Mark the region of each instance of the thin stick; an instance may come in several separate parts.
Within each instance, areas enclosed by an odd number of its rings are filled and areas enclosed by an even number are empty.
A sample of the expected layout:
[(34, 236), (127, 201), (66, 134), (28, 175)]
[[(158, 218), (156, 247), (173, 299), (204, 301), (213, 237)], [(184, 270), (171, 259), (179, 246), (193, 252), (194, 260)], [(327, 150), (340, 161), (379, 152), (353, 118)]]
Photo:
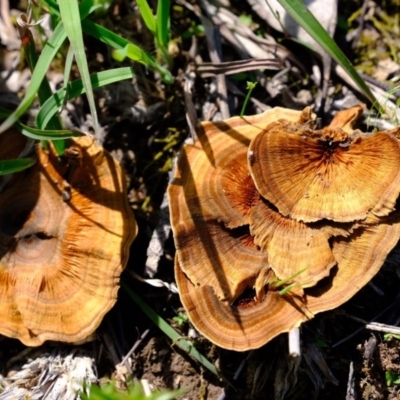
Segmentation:
[(138, 347), (146, 337), (150, 331), (150, 329), (146, 329), (142, 334), (138, 340), (137, 340), (129, 351), (120, 363), (120, 365), (124, 365), (127, 361), (130, 356), (135, 352)]
[(381, 332), (395, 334), (400, 335), (400, 327), (393, 326), (375, 322), (373, 322), (366, 325), (366, 328), (371, 330)]
[[(359, 333), (363, 331), (366, 327), (367, 326), (363, 326), (359, 328), (351, 334), (332, 345), (331, 347), (334, 348), (340, 345)], [(400, 298), (398, 296), (395, 301), (383, 310), (372, 319), (371, 319), (370, 323), (372, 323), (374, 321), (387, 311), (399, 303)]]

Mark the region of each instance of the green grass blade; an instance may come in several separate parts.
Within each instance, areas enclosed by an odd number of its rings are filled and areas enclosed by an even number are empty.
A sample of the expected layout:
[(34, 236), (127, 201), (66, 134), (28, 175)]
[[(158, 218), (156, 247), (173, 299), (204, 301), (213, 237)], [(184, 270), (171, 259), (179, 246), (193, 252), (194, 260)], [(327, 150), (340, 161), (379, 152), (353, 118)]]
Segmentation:
[(276, 287), (282, 286), (288, 282), (288, 281), (292, 280), (296, 277), (302, 273), (307, 270), (307, 268), (303, 268), (295, 273), (291, 276), (287, 278), (278, 281), (273, 285)]
[[(0, 126), (0, 133), (3, 132), (9, 128), (26, 112), (34, 100), (35, 98), (41, 83), (51, 63), (60, 47), (66, 38), (66, 35), (63, 23), (61, 21), (55, 29), (52, 35), (44, 47), (32, 75), (30, 84), (23, 99), (15, 111), (9, 115), (9, 116)], [(81, 16), (82, 18), (86, 17), (91, 10), (88, 6), (87, 2), (81, 3)]]
[(36, 160), (33, 158), (22, 158), (20, 159), (15, 159), (0, 161), (0, 176), (18, 172), (30, 167), (35, 164)]
[(158, 2), (156, 18), (156, 44), (163, 56), (165, 61), (170, 65), (171, 63), (171, 57), (168, 51), (169, 38), (170, 10), (170, 0), (159, 0)]
[(156, 63), (149, 54), (136, 45), (132, 43), (127, 43), (125, 47), (113, 51), (113, 58), (120, 62), (121, 62), (127, 57), (133, 60), (141, 63), (148, 66), (152, 65)]
[(159, 0), (157, 7), (157, 40), (160, 46), (167, 48), (169, 41), (169, 12), (171, 5), (170, 0)]
[[(86, 92), (81, 79), (78, 80), (68, 83), (67, 88), (61, 88), (51, 97), (43, 105), (36, 117), (36, 125), (41, 129), (45, 129), (52, 115), (56, 114), (60, 107), (62, 107), (66, 100), (72, 99)], [(131, 67), (123, 67), (92, 74), (90, 78), (93, 89), (123, 80), (131, 79), (135, 76)]]
[(71, 47), (70, 47), (67, 53), (67, 55), (65, 60), (64, 69), (63, 82), (63, 86), (65, 89), (68, 85), (70, 79), (71, 73), (74, 57), (74, 52)]
[(139, 47), (109, 30), (94, 23), (88, 20), (84, 20), (82, 23), (83, 30), (90, 35), (117, 50), (123, 50), (122, 55), (124, 55), (135, 61), (139, 62), (160, 73), (162, 78), (165, 83), (173, 83), (173, 77), (170, 71), (159, 65), (151, 55), (143, 50)]
[(293, 283), (289, 285), (277, 293), (281, 296), (283, 296), (285, 295), (294, 288), (300, 286), (302, 286), (298, 283)]
[(65, 129), (57, 130), (52, 129), (48, 130), (44, 130), (30, 127), (18, 122), (15, 125), (18, 130), (26, 136), (36, 140), (50, 140), (54, 141), (76, 137), (84, 136), (85, 135), (81, 132), (73, 130), (69, 130)]
[(78, 1), (76, 0), (58, 0), (61, 18), (64, 24), (65, 30), (75, 55), (75, 59), (85, 88), (90, 110), (93, 120), (94, 129), (97, 137), (99, 133), (99, 128), (97, 112), (90, 77), (88, 65), (85, 52)]
[[(53, 140), (55, 145), (62, 140), (74, 137), (84, 136), (82, 132), (72, 130), (54, 129), (50, 129), (46, 131), (27, 126), (17, 121), (14, 125), (20, 132), (26, 136), (36, 140)], [(7, 110), (0, 107), (0, 119), (7, 118), (11, 113)], [(51, 117), (50, 115), (49, 119), (50, 121)]]
[(150, 394), (146, 394), (141, 383), (139, 382), (132, 384), (128, 384), (126, 391), (126, 393), (117, 388), (115, 382), (111, 382), (101, 387), (95, 385), (91, 385), (89, 390), (91, 394), (80, 393), (81, 400), (171, 400), (175, 399), (179, 396), (184, 394), (188, 391), (185, 389), (179, 389), (171, 391), (168, 390), (159, 392), (160, 391), (155, 391)]
[(340, 65), (341, 65), (361, 90), (373, 104), (377, 104), (377, 101), (364, 81), (359, 75), (351, 63), (322, 26), (308, 9), (302, 0), (278, 0), (278, 1), (298, 24), (304, 28), (324, 50), (328, 52), (333, 59)]
[[(30, 26), (23, 26), (25, 27), (18, 26), (18, 30), (20, 35), (23, 49), (31, 72), (35, 70), (38, 60), (38, 55), (36, 51), (35, 43), (33, 37)], [(44, 78), (41, 82), (38, 89), (38, 96), (40, 104), (42, 104), (53, 94), (51, 90), (50, 85), (45, 75)], [(50, 122), (54, 124), (53, 129), (61, 129), (61, 123), (58, 118), (54, 118), (54, 121)], [(27, 15), (25, 19), (28, 19)]]
[[(141, 63), (158, 72), (165, 83), (173, 83), (173, 76), (167, 69), (159, 65), (151, 55), (133, 43), (105, 28), (91, 21), (84, 19), (82, 22), (82, 28), (84, 32), (99, 40), (113, 48), (121, 51), (116, 53), (119, 61), (121, 61), (126, 57)], [(54, 14), (59, 14), (58, 5), (52, 0), (43, 0), (51, 9)], [(82, 5), (80, 7), (81, 10)]]
[[(151, 32), (155, 37), (156, 35), (156, 20), (148, 4), (147, 0), (136, 0), (141, 15), (147, 27)], [(160, 3), (161, 2), (162, 4), (162, 0), (158, 2)]]
[[(35, 70), (38, 61), (38, 57), (34, 40), (31, 32), (31, 28), (28, 24), (27, 26), (18, 26), (18, 28), (26, 57), (27, 57), (29, 67), (32, 72)], [(46, 76), (45, 75), (39, 86), (37, 94), (38, 95), (39, 103), (42, 104), (53, 94)], [(61, 130), (63, 127), (60, 119), (58, 115), (53, 115), (49, 122), (49, 129), (56, 130)], [(63, 154), (65, 149), (66, 145), (63, 141), (58, 141), (55, 145), (55, 149), (59, 155)], [(29, 17), (25, 14), (25, 18), (28, 22)]]
[(152, 309), (135, 293), (129, 288), (127, 284), (122, 283), (123, 288), (153, 322), (172, 340), (174, 344), (181, 348), (194, 358), (207, 369), (217, 376), (222, 377), (220, 371), (207, 359), (200, 353), (197, 350), (190, 342), (185, 339), (177, 332), (163, 319)]
[(248, 103), (251, 96), (252, 91), (253, 91), (257, 84), (257, 82), (253, 82), (249, 81), (247, 83), (247, 90), (248, 90), (244, 101), (242, 107), (240, 114), (240, 117), (243, 117), (244, 114)]
[(156, 18), (157, 26), (157, 39), (159, 44), (166, 48), (168, 46), (169, 40), (170, 8), (170, 0), (159, 0), (158, 2)]

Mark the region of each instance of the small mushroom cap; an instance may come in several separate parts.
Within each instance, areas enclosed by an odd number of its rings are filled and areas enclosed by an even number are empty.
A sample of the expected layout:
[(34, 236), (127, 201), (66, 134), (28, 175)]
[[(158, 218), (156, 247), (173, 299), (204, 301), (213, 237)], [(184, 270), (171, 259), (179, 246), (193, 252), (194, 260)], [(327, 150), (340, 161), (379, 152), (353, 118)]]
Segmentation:
[(129, 246), (138, 231), (125, 194), (125, 180), (120, 165), (88, 136), (72, 140), (73, 147), (81, 156), (81, 160), (68, 160), (59, 162), (52, 149), (45, 151), (40, 146), (37, 150), (37, 162), (33, 167), (14, 175), (0, 195), (0, 333), (21, 340), (25, 345), (36, 346), (47, 340), (70, 342), (81, 341), (93, 332), (99, 325), (104, 315), (115, 303), (119, 286), (119, 276), (127, 262)]
[(250, 233), (254, 238), (254, 243), (259, 246), (262, 251), (268, 253), (268, 264), (279, 279), (284, 279), (292, 276), (301, 271), (296, 279), (304, 288), (313, 286), (323, 278), (329, 275), (331, 269), (337, 262), (332, 252), (329, 239), (334, 236), (346, 236), (350, 235), (351, 226), (337, 226), (317, 223), (310, 225), (282, 216), (277, 212), (265, 201), (260, 199), (251, 211)]
[(365, 105), (358, 105), (351, 108), (338, 111), (334, 116), (328, 127), (333, 130), (340, 129), (346, 133), (351, 135), (354, 131), (353, 126), (358, 121), (362, 114), (365, 108)]
[(281, 214), (305, 222), (313, 222), (324, 219), (340, 222), (347, 222), (364, 219), (370, 211), (380, 216), (386, 215), (392, 211), (400, 189), (400, 157), (399, 144), (395, 137), (383, 132), (367, 137), (358, 137), (353, 140), (342, 130), (327, 128), (316, 131), (283, 122), (273, 124), (253, 139), (249, 148), (252, 157), (249, 161), (249, 168), (256, 186), (261, 195), (276, 206)]

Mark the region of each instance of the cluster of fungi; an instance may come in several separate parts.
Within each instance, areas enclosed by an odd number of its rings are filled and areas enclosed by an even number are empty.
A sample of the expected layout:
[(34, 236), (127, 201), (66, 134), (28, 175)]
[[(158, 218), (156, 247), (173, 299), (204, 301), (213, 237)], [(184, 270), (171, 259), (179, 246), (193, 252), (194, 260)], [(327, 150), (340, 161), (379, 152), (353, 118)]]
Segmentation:
[(176, 247), (175, 274), (182, 302), (196, 328), (206, 337), (221, 347), (241, 351), (259, 347), (281, 333), (288, 331), (313, 317), (317, 313), (338, 307), (363, 287), (379, 270), (400, 238), (400, 211), (397, 205), (400, 189), (400, 129), (369, 134), (353, 129), (354, 123), (362, 112), (362, 107), (354, 107), (337, 113), (328, 127), (317, 129), (316, 121), (309, 108), (302, 111), (275, 108), (257, 116), (237, 117), (214, 123), (208, 122), (200, 124), (197, 142), (183, 146), (169, 192), (171, 220)]
[[(362, 112), (362, 106), (337, 113), (328, 127), (319, 129), (309, 107), (302, 111), (275, 108), (259, 115), (200, 124), (197, 142), (183, 146), (169, 190), (171, 221), (176, 246), (175, 273), (182, 302), (195, 326), (202, 334), (221, 347), (241, 351), (259, 347), (281, 333), (288, 331), (313, 317), (316, 313), (336, 308), (354, 295), (377, 273), (400, 237), (400, 160), (400, 128), (369, 134), (353, 129), (353, 125)], [(39, 345), (46, 340), (77, 342), (85, 339), (98, 327), (104, 315), (116, 301), (120, 275), (127, 262), (129, 247), (138, 230), (125, 194), (125, 181), (121, 166), (90, 137), (72, 139), (65, 156), (58, 158), (52, 146), (35, 148), (37, 163), (27, 170), (0, 178), (0, 334), (19, 339), (27, 345)], [(26, 146), (26, 138), (11, 129), (0, 136), (0, 160), (16, 158)]]
[[(51, 145), (46, 149), (39, 145), (35, 148), (37, 161), (33, 167), (9, 176), (1, 177), (0, 185), (0, 334), (21, 340), (25, 345), (36, 346), (47, 340), (69, 342), (79, 342), (91, 335), (100, 323), (104, 315), (115, 303), (119, 286), (119, 277), (127, 261), (130, 244), (136, 236), (137, 226), (130, 209), (125, 191), (125, 179), (120, 165), (89, 136), (72, 139), (64, 157), (58, 157)], [(0, 134), (0, 160), (17, 158), (26, 145), (26, 138), (13, 129)]]

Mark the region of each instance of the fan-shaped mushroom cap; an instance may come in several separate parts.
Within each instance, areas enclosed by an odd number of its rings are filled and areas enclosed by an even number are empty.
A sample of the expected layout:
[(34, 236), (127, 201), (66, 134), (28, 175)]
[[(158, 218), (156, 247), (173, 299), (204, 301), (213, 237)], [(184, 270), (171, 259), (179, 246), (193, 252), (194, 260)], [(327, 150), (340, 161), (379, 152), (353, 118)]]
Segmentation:
[(115, 304), (118, 288), (119, 276), (127, 261), (129, 247), (137, 232), (137, 227), (125, 195), (125, 183), (121, 167), (111, 156), (87, 136), (72, 140), (72, 149), (78, 160), (68, 158), (61, 164), (51, 149), (47, 152), (40, 147), (37, 150), (37, 163), (31, 168), (14, 175), (0, 194), (0, 334), (20, 339), (24, 344), (36, 346), (47, 340), (73, 342), (82, 340), (93, 332), (99, 325), (104, 315)]
[(338, 111), (334, 116), (334, 117), (328, 126), (331, 129), (340, 129), (350, 135), (352, 135), (354, 132), (353, 126), (361, 116), (365, 108), (365, 105), (360, 105), (347, 109)]
[(294, 290), (289, 292), (287, 296), (280, 296), (277, 290), (268, 290), (261, 302), (256, 299), (247, 299), (241, 304), (232, 305), (227, 302), (222, 302), (216, 294), (212, 287), (208, 285), (195, 286), (180, 268), (178, 258), (175, 263), (175, 274), (181, 300), (194, 326), (210, 340), (221, 347), (238, 351), (243, 351), (258, 348), (282, 332), (286, 332), (310, 318), (311, 314), (304, 308), (301, 296)]
[[(224, 222), (227, 227), (233, 228), (246, 224), (248, 217), (245, 209), (238, 210), (236, 206), (240, 204), (248, 210), (254, 198), (258, 198), (259, 194), (249, 193), (249, 185), (253, 185), (247, 166), (243, 164), (241, 157), (246, 157), (246, 152), (252, 138), (253, 138), (274, 120), (283, 118), (293, 121), (297, 121), (302, 113), (298, 111), (276, 107), (261, 114), (252, 116), (234, 117), (226, 121), (212, 122), (204, 122), (199, 127), (199, 142), (192, 146), (186, 146), (180, 162), (182, 166), (177, 168), (185, 175), (178, 178), (184, 182), (185, 188), (183, 201), (189, 203), (193, 214), (199, 213), (206, 218), (211, 217)], [(232, 185), (246, 185), (247, 190), (229, 190)], [(198, 203), (201, 198), (200, 210), (196, 210), (194, 203)], [(243, 182), (238, 182), (238, 175), (243, 178)], [(196, 168), (191, 167), (195, 164)]]
[[(239, 228), (232, 230), (225, 227), (223, 223), (203, 212), (204, 198), (199, 194), (198, 179), (191, 174), (202, 171), (203, 163), (200, 169), (193, 169), (192, 164), (188, 164), (188, 158), (192, 158), (192, 152), (196, 156), (205, 154), (193, 146), (188, 146), (183, 149), (176, 169), (175, 178), (168, 190), (171, 212), (171, 223), (174, 234), (177, 256), (186, 273), (195, 285), (211, 285), (219, 298), (231, 300), (236, 298), (250, 280), (254, 280), (259, 270), (266, 265), (267, 255), (260, 253), (249, 234), (248, 229)], [(242, 268), (243, 263), (247, 263), (247, 269)], [(208, 163), (206, 156), (204, 166)]]
[(336, 308), (348, 300), (370, 281), (376, 274), (382, 266), (389, 253), (398, 242), (400, 235), (400, 215), (397, 210), (389, 216), (384, 218), (382, 222), (378, 224), (368, 225), (355, 229), (351, 236), (344, 238), (337, 238), (333, 239), (333, 253), (338, 263), (338, 268), (333, 269), (330, 277), (323, 280), (313, 288), (306, 289), (307, 307), (314, 314)]
[(256, 186), (260, 194), (276, 206), (281, 214), (305, 222), (312, 222), (324, 219), (328, 219), (340, 222), (346, 222), (364, 219), (370, 211), (380, 216), (386, 215), (392, 211), (400, 190), (400, 146), (395, 137), (383, 132), (367, 137), (358, 136), (354, 140), (340, 129), (325, 128), (319, 131), (313, 131), (302, 125), (284, 123), (273, 123), (254, 138), (249, 147), (249, 152), (252, 156), (249, 160), (249, 168)]

